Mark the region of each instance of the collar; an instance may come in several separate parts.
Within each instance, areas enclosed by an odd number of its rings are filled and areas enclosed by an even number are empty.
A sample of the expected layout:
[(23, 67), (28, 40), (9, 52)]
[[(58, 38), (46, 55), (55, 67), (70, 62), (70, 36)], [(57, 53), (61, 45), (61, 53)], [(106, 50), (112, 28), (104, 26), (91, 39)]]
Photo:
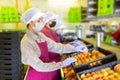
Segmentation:
[(26, 32), (28, 36), (34, 40), (39, 40), (40, 42), (40, 36), (39, 38), (38, 34), (35, 34), (33, 33), (29, 30), (26, 31)]

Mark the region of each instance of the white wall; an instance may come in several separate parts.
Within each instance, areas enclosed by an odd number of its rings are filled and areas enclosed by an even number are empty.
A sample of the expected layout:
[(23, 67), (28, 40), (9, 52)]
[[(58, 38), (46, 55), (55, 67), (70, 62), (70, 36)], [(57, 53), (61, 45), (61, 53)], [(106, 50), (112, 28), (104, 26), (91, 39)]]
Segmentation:
[[(64, 20), (65, 24), (67, 27), (67, 28), (71, 29), (75, 29), (74, 25), (75, 27), (76, 24), (80, 24), (78, 23), (74, 24), (70, 23), (69, 25), (66, 21), (67, 21), (67, 15), (68, 11), (71, 6), (77, 6), (75, 5), (82, 6), (86, 6), (86, 1), (88, 0), (79, 0), (76, 2), (68, 3), (70, 2), (65, 2), (61, 3), (63, 2), (59, 3), (61, 2), (57, 3), (59, 2), (52, 3), (54, 2), (50, 3), (52, 2), (48, 2), (48, 0), (30, 0), (30, 6), (32, 7), (36, 7), (40, 8), (43, 12), (53, 12), (59, 15), (60, 15), (60, 17)], [(16, 3), (14, 2), (17, 0), (0, 0), (0, 7), (3, 6), (15, 6)], [(25, 2), (25, 0), (18, 0), (19, 2), (19, 11), (20, 13), (24, 12)], [(0, 22), (0, 26), (5, 27), (6, 26), (7, 27), (6, 23), (2, 24)], [(15, 24), (12, 25), (11, 23), (9, 27), (15, 28)], [(24, 26), (22, 25), (20, 24), (20, 26)], [(59, 0), (55, 0), (57, 1)]]
[[(59, 15), (63, 18), (63, 22), (64, 20), (66, 27), (67, 25), (67, 29), (74, 29), (75, 31), (75, 26), (80, 24), (82, 23), (67, 23), (67, 15), (68, 11), (71, 6), (76, 6), (74, 5), (86, 7), (87, 5), (87, 0), (78, 0), (77, 2), (69, 3), (70, 2), (59, 3), (55, 2), (57, 3), (51, 5), (49, 1), (48, 3), (48, 0), (30, 0), (30, 3), (31, 7), (36, 7), (40, 8), (43, 12), (49, 12), (47, 11), (52, 12), (53, 12)], [(17, 0), (0, 0), (0, 7), (3, 6), (15, 6), (15, 1)], [(22, 12), (20, 13), (24, 12), (25, 2), (25, 0), (19, 0), (19, 12)], [(12, 24), (4, 23), (0, 23), (0, 27), (10, 27), (11, 29), (11, 27), (15, 28), (16, 25), (11, 23)], [(90, 23), (83, 23), (83, 25), (84, 25), (87, 30), (89, 26), (89, 24), (92, 24)], [(20, 27), (24, 28), (26, 26), (19, 23)], [(119, 18), (114, 18), (114, 20), (120, 21)], [(110, 21), (110, 24), (113, 19), (112, 19), (108, 21)], [(92, 22), (95, 23), (99, 23), (96, 21)], [(55, 0), (57, 1), (59, 0)]]

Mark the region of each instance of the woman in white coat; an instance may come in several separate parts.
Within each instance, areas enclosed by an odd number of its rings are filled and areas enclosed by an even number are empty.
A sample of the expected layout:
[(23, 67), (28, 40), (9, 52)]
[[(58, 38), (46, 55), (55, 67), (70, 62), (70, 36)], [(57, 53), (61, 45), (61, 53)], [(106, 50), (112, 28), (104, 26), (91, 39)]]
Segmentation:
[(80, 50), (84, 48), (80, 46), (75, 47), (71, 45), (67, 44), (66, 45), (59, 43), (57, 43), (50, 39), (40, 32), (39, 32), (44, 26), (43, 20), (43, 16), (44, 14), (37, 8), (29, 8), (21, 17), (21, 21), (26, 24), (27, 24), (27, 29), (26, 33), (21, 41), (21, 49), (22, 59), (22, 63), (30, 66), (26, 75), (25, 80), (57, 80), (54, 73), (57, 70), (63, 67), (69, 66), (72, 63), (76, 61), (76, 59), (74, 58), (68, 58), (65, 60), (61, 62), (54, 62), (48, 58), (52, 54), (48, 54), (48, 51), (59, 53), (69, 53), (78, 51), (82, 51)]

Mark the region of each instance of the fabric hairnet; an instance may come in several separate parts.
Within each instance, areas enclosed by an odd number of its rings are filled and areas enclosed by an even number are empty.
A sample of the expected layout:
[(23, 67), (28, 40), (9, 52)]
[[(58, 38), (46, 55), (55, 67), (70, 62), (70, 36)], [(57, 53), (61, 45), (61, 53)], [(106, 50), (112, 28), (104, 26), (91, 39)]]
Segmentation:
[(118, 22), (115, 21), (110, 24), (114, 26), (119, 26)]
[(23, 14), (21, 17), (21, 22), (22, 22), (26, 24), (28, 24), (32, 21), (34, 21), (38, 19), (44, 15), (45, 14), (41, 12), (39, 8), (31, 8), (29, 9), (24, 13)]
[(43, 18), (43, 22), (46, 23), (48, 23), (50, 20), (55, 19), (59, 16), (58, 15), (51, 13), (46, 13)]

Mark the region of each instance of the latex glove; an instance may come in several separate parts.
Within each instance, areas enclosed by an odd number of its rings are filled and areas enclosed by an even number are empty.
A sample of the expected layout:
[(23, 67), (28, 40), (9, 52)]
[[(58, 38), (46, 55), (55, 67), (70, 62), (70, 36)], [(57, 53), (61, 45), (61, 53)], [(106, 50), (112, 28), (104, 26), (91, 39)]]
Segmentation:
[(78, 52), (83, 52), (87, 53), (88, 51), (87, 47), (82, 45), (80, 46), (75, 47), (75, 51)]
[(71, 65), (71, 63), (76, 62), (78, 60), (74, 58), (68, 58), (66, 59), (62, 62), (62, 66), (65, 67)]
[(69, 43), (72, 45), (76, 47), (82, 45), (83, 43), (83, 42), (79, 40), (75, 40), (75, 41)]
[(76, 40), (75, 42), (76, 46), (79, 46), (83, 44), (83, 42), (79, 40)]

